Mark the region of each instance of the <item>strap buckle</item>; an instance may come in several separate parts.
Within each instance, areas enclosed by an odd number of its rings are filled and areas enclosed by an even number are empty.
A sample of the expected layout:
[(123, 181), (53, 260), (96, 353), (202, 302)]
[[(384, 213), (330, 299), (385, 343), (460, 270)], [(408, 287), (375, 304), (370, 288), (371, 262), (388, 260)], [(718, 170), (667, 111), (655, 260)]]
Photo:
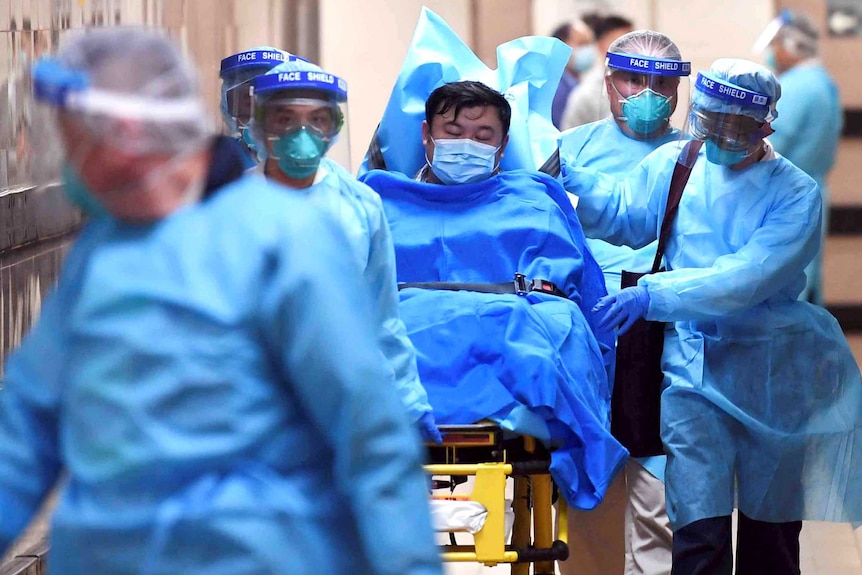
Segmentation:
[[(515, 293), (520, 296), (524, 296), (531, 292), (538, 292), (558, 296), (562, 293), (553, 282), (541, 279), (527, 279), (525, 275), (517, 272), (514, 277), (514, 281)], [(563, 293), (561, 297), (566, 297)]]

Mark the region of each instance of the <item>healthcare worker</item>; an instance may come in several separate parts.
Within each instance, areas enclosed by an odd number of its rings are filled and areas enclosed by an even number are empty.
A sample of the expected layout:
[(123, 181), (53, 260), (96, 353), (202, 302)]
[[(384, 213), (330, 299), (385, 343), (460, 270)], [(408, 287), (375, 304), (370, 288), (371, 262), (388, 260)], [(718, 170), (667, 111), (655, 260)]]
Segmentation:
[(248, 170), (257, 167), (259, 159), (248, 127), (251, 119), (252, 103), (251, 87), (253, 79), (285, 61), (294, 61), (300, 58), (281, 50), (266, 46), (261, 46), (232, 55), (223, 59), (220, 65), (221, 93), (220, 108), (224, 124), (229, 134), (241, 144), (246, 153), (244, 157)]
[[(666, 36), (650, 30), (639, 30), (623, 35), (611, 44), (607, 53), (606, 90), (612, 116), (565, 132), (560, 137), (560, 161), (571, 167), (591, 168), (621, 177), (628, 173), (645, 157), (663, 144), (680, 140), (680, 131), (671, 126), (670, 119), (677, 106), (681, 79), (690, 75), (690, 63), (681, 61), (680, 49)], [(670, 572), (672, 533), (666, 511), (663, 482), (665, 458), (661, 456), (630, 461), (602, 505), (588, 513), (574, 511), (569, 515), (570, 557), (561, 567), (562, 572), (582, 575), (616, 573), (661, 575)], [(613, 295), (620, 291), (622, 270), (641, 272), (650, 270), (656, 253), (656, 241), (637, 250), (589, 238), (587, 244), (603, 271), (608, 293)], [(627, 496), (619, 496), (618, 487), (624, 488)]]
[(389, 377), (399, 389), (404, 404), (426, 440), (441, 442), (426, 392), (419, 381), (415, 353), (399, 315), (394, 252), (391, 235), (379, 196), (367, 186), (359, 182), (339, 164), (324, 157), (337, 139), (345, 121), (346, 82), (305, 61), (298, 60), (277, 66), (254, 81), (255, 103), (253, 133), (265, 157), (263, 169), (267, 178), (296, 190), (300, 190), (316, 205), (335, 215), (347, 233), (349, 252), (362, 270), (365, 283), (370, 292), (376, 312), (378, 344), (389, 365)]
[(232, 139), (208, 135), (206, 111), (192, 70), (164, 35), (140, 29), (90, 29), (33, 71), (37, 96), (54, 106), (66, 155), (65, 186), (71, 197), (88, 209), (97, 204), (112, 216), (90, 219), (68, 255), (56, 290), (46, 301), (39, 321), (8, 363), (0, 398), (0, 548), (7, 549), (59, 478), (59, 501), (50, 526), (50, 570), (58, 574), (148, 574), (441, 573), (427, 507), (418, 436), (409, 424), (374, 343), (371, 312), (356, 264), (344, 254), (341, 229), (300, 196), (243, 171), (238, 149)]
[[(599, 302), (604, 323), (626, 331), (637, 318), (668, 322), (663, 354), (662, 438), (668, 458), (666, 481), (668, 512), (674, 529), (672, 574), (731, 574), (731, 511), (739, 508), (736, 573), (799, 574), (799, 520), (854, 521), (862, 520), (862, 443), (862, 379), (836, 320), (824, 310), (796, 299), (805, 284), (804, 270), (819, 248), (821, 199), (815, 181), (774, 150), (768, 139), (782, 88), (768, 69), (741, 59), (720, 59), (698, 77), (692, 97), (689, 132), (706, 143), (696, 156), (665, 253), (666, 272), (643, 276), (637, 285)], [(578, 213), (588, 234), (640, 248), (656, 239), (663, 215), (671, 176), (682, 146), (668, 143), (649, 155), (622, 180), (585, 168), (564, 168), (566, 188), (579, 196)]]
[(555, 127), (561, 128), (564, 110), (570, 94), (578, 85), (580, 76), (592, 67), (597, 58), (597, 53), (593, 31), (580, 18), (570, 22), (566, 22), (553, 31), (552, 36), (567, 44), (572, 49), (570, 57), (554, 95), (552, 103), (551, 119)]
[[(813, 22), (803, 13), (785, 9), (768, 25), (755, 45), (755, 51), (763, 53), (768, 66), (776, 72), (782, 87), (783, 96), (778, 107), (779, 116), (773, 124), (775, 132), (769, 138), (776, 151), (802, 169), (818, 183), (823, 200), (823, 232), (824, 240), (828, 230), (829, 196), (827, 177), (834, 163), (843, 123), (843, 114), (837, 86), (819, 58), (818, 40), (819, 34)], [(822, 250), (806, 269), (807, 283), (803, 297), (813, 303), (823, 305), (822, 278)]]

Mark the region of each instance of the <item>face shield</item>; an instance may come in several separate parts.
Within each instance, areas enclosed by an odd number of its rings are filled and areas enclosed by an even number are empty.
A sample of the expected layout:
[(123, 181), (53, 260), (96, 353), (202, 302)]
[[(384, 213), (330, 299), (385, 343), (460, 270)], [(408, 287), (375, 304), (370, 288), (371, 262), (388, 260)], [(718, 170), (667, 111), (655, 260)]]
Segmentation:
[(631, 137), (639, 139), (649, 139), (664, 136), (671, 127), (671, 117), (676, 109), (680, 92), (685, 95), (689, 94), (687, 78), (690, 74), (690, 63), (673, 59), (608, 52), (607, 57), (606, 86), (614, 119), (625, 133)]
[[(34, 96), (36, 100), (51, 107), (55, 116), (51, 123), (52, 131), (44, 140), (46, 148), (39, 153), (42, 158), (55, 160), (59, 165), (49, 167), (50, 173), (62, 174), (69, 194), (87, 188), (104, 193), (118, 193), (150, 184), (154, 178), (170, 173), (170, 164), (196, 152), (206, 145), (211, 134), (204, 105), (191, 89), (184, 96), (170, 97), (160, 95), (160, 86), (171, 86), (178, 78), (158, 77), (133, 94), (94, 87), (90, 73), (66, 66), (60, 59), (44, 58), (35, 64), (33, 71)], [(160, 170), (152, 169), (159, 164)]]
[(247, 144), (251, 143), (250, 134), (247, 134), (247, 128), (251, 120), (253, 107), (251, 89), (254, 78), (266, 73), (274, 67), (286, 61), (303, 60), (298, 57), (274, 48), (260, 48), (239, 53), (221, 60), (220, 77), (222, 81), (220, 108), (224, 123), (230, 136), (243, 141)]
[(346, 84), (342, 79), (322, 71), (308, 71), (302, 70), (267, 74), (256, 79), (254, 83), (253, 137), (260, 151), (268, 159), (275, 160), (282, 171), (289, 176), (298, 179), (309, 177), (316, 172), (321, 159), (325, 156), (337, 162), (350, 172), (350, 153), (346, 127), (348, 117)]
[(772, 132), (769, 122), (773, 119), (774, 104), (767, 95), (743, 88), (722, 80), (706, 72), (699, 72), (691, 101), (686, 131), (689, 137), (704, 141), (707, 159), (712, 163), (730, 166), (743, 162), (757, 152), (762, 145), (762, 140)]

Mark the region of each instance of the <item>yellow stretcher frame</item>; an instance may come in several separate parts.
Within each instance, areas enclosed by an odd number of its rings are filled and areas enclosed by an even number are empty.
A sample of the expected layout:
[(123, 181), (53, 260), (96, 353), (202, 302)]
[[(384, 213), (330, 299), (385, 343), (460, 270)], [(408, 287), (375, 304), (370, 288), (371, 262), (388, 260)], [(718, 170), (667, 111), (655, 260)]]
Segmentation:
[[(474, 487), (467, 499), (483, 504), (488, 514), (483, 528), (473, 536), (475, 545), (442, 545), (441, 558), (446, 562), (477, 562), (489, 566), (512, 564), (512, 575), (528, 575), (531, 562), (536, 575), (555, 574), (554, 563), (568, 558), (568, 508), (562, 497), (558, 497), (556, 523), (553, 519), (553, 483), (548, 470), (550, 462), (548, 454), (531, 437), (521, 436), (523, 449), (513, 450), (504, 448), (501, 439), (503, 431), (492, 423), (483, 423), (454, 426), (440, 426), (444, 439), (443, 445), (435, 448), (445, 452), (444, 463), (433, 462), (424, 468), (432, 476), (476, 476)], [(511, 543), (506, 543), (505, 509), (506, 505), (505, 488), (508, 477), (514, 477), (514, 521)], [(478, 448), (491, 448), (499, 462), (459, 463), (459, 452)], [(556, 526), (557, 540), (553, 539)]]

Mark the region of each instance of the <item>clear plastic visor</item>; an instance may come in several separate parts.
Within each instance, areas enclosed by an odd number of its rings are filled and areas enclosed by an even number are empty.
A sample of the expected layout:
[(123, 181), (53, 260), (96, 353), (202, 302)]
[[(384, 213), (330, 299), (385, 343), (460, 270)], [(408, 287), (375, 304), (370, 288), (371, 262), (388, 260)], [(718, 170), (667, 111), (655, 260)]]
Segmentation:
[(747, 150), (759, 142), (765, 135), (765, 125), (748, 116), (709, 111), (696, 104), (692, 104), (688, 118), (687, 131), (689, 137), (705, 141), (710, 140), (721, 149), (732, 151), (740, 151)]
[(349, 171), (351, 170), (347, 103), (339, 103), (310, 94), (306, 96), (288, 97), (275, 97), (267, 100), (259, 105), (256, 100), (253, 111), (255, 140), (266, 147), (268, 157), (277, 159), (275, 141), (304, 129), (326, 143), (326, 157), (340, 164)]
[(687, 76), (655, 75), (611, 68), (607, 68), (605, 79), (606, 96), (609, 102), (612, 116), (624, 132), (633, 137), (645, 139), (662, 136), (674, 126), (679, 127), (684, 124), (684, 114), (676, 114), (680, 96), (687, 102), (690, 84)]

